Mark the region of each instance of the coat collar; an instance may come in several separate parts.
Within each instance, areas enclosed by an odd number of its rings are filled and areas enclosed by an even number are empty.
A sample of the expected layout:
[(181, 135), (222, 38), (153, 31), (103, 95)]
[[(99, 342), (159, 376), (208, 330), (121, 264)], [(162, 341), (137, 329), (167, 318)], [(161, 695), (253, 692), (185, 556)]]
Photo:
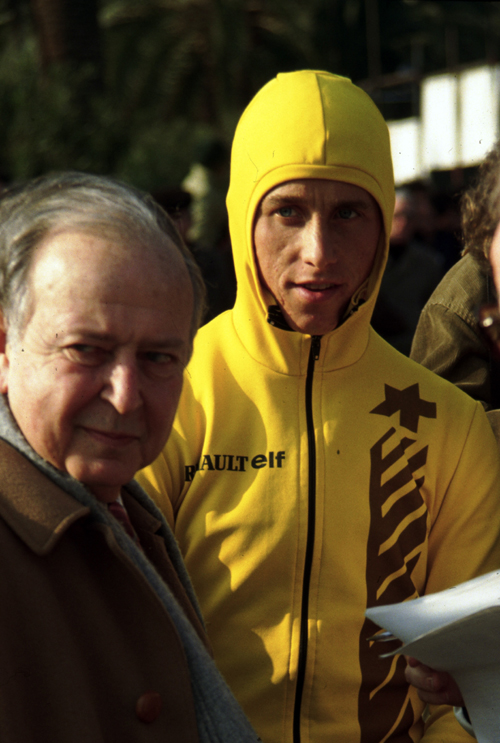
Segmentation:
[(71, 524), (90, 513), (90, 509), (81, 504), (60, 488), (46, 476), (23, 455), (5, 441), (0, 440), (0, 515), (17, 535), (32, 551), (41, 556), (50, 553), (60, 538)]

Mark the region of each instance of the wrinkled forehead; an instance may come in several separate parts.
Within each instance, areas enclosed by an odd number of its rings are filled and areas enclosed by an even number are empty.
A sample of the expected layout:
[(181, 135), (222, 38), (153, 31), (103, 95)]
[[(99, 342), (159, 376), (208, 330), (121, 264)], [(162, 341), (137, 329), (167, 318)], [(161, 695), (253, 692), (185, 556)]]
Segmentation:
[(374, 197), (364, 188), (347, 182), (335, 179), (309, 178), (311, 179), (294, 179), (278, 183), (263, 195), (258, 206), (258, 210), (263, 203), (285, 201), (289, 200), (306, 201), (315, 198), (326, 204), (355, 203), (375, 205), (380, 211), (380, 206)]
[(44, 301), (52, 300), (52, 295), (61, 293), (64, 289), (73, 302), (90, 303), (98, 297), (113, 296), (125, 285), (129, 294), (143, 294), (145, 302), (152, 303), (155, 299), (154, 286), (157, 290), (159, 302), (167, 289), (181, 288), (186, 295), (190, 295), (191, 285), (187, 268), (176, 246), (169, 239), (161, 246), (156, 243), (127, 239), (122, 235), (112, 231), (104, 235), (100, 231), (91, 229), (79, 230), (63, 230), (51, 231), (38, 245), (29, 266), (26, 285), (26, 307), (28, 311), (25, 322)]
[[(77, 250), (84, 263), (91, 264), (105, 260), (117, 267), (125, 266), (132, 267), (143, 260), (156, 261), (160, 269), (170, 274), (181, 272), (185, 269), (182, 255), (170, 236), (159, 231), (149, 232), (133, 224), (96, 221), (90, 223), (60, 224), (46, 232), (41, 240), (35, 245), (29, 266), (30, 273), (40, 260), (48, 253), (55, 259), (64, 260), (72, 250)], [(96, 250), (96, 246), (100, 246), (101, 250)]]

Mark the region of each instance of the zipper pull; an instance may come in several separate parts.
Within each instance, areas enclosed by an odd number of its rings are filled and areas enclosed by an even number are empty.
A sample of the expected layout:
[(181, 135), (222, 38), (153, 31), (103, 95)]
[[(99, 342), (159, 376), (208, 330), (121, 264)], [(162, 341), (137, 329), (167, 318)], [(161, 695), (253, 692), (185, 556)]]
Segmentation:
[(314, 335), (316, 336), (312, 336), (312, 339), (311, 352), (313, 355), (315, 362), (319, 359), (321, 347), (321, 336), (320, 336)]

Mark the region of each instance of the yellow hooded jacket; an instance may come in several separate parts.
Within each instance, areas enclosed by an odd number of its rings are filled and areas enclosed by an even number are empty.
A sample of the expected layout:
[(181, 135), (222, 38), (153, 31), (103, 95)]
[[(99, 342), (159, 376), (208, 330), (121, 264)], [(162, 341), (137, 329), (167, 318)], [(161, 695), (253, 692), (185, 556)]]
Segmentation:
[[(242, 116), (234, 139), (228, 207), (238, 289), (235, 307), (202, 328), (197, 337), (172, 435), (162, 455), (139, 478), (171, 520), (199, 597), (217, 663), (265, 743), (394, 743), (471, 741), (447, 709), (436, 709), (424, 734), (421, 703), (404, 682), (404, 658), (380, 660), (381, 647), (367, 641), (378, 629), (363, 616), (368, 606), (405, 600), (439, 590), (500, 566), (499, 463), (495, 441), (481, 406), (447, 382), (395, 351), (370, 328), (370, 320), (387, 255), (394, 196), (389, 139), (386, 125), (370, 97), (346, 79), (324, 72), (304, 71), (279, 75), (260, 91)], [(254, 215), (263, 196), (278, 183), (300, 178), (337, 179), (366, 189), (379, 203), (385, 228), (368, 285), (354, 298), (341, 326), (320, 338), (288, 330), (274, 307), (268, 322), (268, 305), (273, 302), (259, 284), (252, 242)]]

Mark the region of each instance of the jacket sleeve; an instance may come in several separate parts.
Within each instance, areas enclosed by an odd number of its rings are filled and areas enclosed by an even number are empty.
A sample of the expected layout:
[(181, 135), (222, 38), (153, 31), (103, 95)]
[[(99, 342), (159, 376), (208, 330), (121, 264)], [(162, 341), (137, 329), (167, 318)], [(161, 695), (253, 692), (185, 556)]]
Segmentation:
[(488, 411), (492, 406), (492, 393), (490, 380), (491, 370), (491, 359), (488, 349), (476, 329), (476, 319), (465, 314), (463, 317), (445, 304), (434, 302), (428, 302), (421, 314), (413, 340), (410, 357), (435, 373), (451, 382), (475, 399), (481, 402)]
[(469, 735), (474, 737), (474, 731), (467, 714), (467, 710), (463, 707), (455, 707), (454, 710), (455, 716), (458, 721), (463, 728), (469, 733)]
[(443, 451), (443, 457), (448, 456), (456, 464), (445, 478), (443, 474), (446, 468), (445, 462), (439, 467), (434, 485), (435, 493), (430, 506), (430, 518), (429, 545), (426, 593), (434, 593), (486, 573), (500, 568), (500, 459), (494, 435), (487, 421), (486, 415), (480, 404), (476, 402), (467, 435), (462, 440), (462, 449), (453, 453), (453, 446), (459, 442), (450, 433), (448, 448)]
[(454, 709), (450, 706), (444, 707), (436, 707), (430, 706), (428, 710), (430, 714), (426, 726), (425, 732), (420, 743), (462, 743), (473, 743), (476, 739), (467, 731), (472, 729), (470, 725), (466, 728), (460, 719), (460, 724), (454, 713)]

